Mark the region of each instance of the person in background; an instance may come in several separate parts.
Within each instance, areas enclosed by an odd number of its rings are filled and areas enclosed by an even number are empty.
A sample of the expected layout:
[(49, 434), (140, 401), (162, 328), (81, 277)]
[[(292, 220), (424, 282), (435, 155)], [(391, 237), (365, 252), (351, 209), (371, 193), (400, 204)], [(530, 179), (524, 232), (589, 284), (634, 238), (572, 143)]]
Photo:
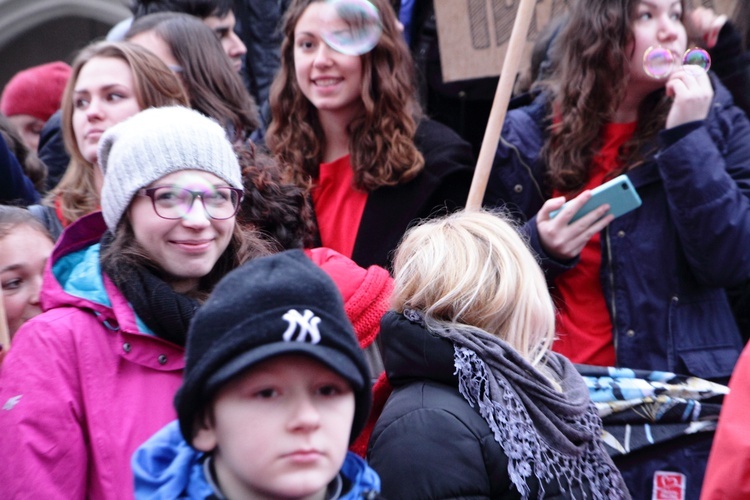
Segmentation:
[(52, 238), (43, 225), (24, 208), (0, 205), (0, 280), (3, 304), (11, 339), (23, 323), (42, 312), (39, 297), (45, 265), (54, 245)]
[(621, 476), (608, 455), (601, 439), (602, 423), (590, 399), (585, 382), (568, 359), (550, 350), (555, 334), (554, 306), (541, 268), (508, 217), (481, 211), (462, 211), (410, 228), (395, 252), (392, 309), (381, 322), (381, 339), (387, 376), (394, 389), (374, 428), (367, 456), (372, 467), (381, 475), (383, 496), (390, 499), (438, 498), (575, 498), (616, 499), (630, 498)]
[[(662, 80), (649, 76), (643, 68), (643, 54), (652, 46), (662, 46), (682, 55), (689, 45), (684, 21), (688, 13), (684, 2), (668, 0), (630, 1), (609, 0), (593, 3), (580, 0), (571, 4), (568, 20), (555, 41), (554, 68), (527, 105), (508, 112), (489, 181), (501, 193), (497, 203), (509, 207), (523, 221), (535, 251), (540, 257), (558, 305), (557, 338), (553, 348), (576, 363), (671, 372), (726, 384), (743, 344), (724, 289), (750, 279), (750, 214), (750, 122), (718, 79), (697, 67), (681, 66)], [(640, 207), (614, 220), (606, 204), (571, 223), (573, 216), (590, 198), (592, 189), (621, 174), (626, 174), (643, 202)], [(672, 470), (685, 474), (688, 492), (699, 492), (708, 450), (684, 446), (662, 457)], [(643, 462), (643, 470), (622, 471), (634, 497), (651, 497), (652, 462)], [(551, 214), (567, 201), (571, 201), (553, 218)]]
[(95, 42), (82, 50), (74, 60), (71, 78), (63, 96), (62, 111), (62, 126), (65, 145), (71, 156), (71, 162), (59, 184), (47, 196), (45, 201), (51, 212), (50, 219), (55, 218), (65, 227), (79, 218), (99, 209), (102, 178), (101, 171), (98, 167), (98, 144), (101, 136), (107, 129), (146, 108), (175, 105), (187, 105), (188, 99), (178, 78), (165, 64), (149, 51), (141, 47), (124, 42)]
[(39, 194), (32, 181), (25, 173), (23, 168), (9, 146), (4, 136), (0, 133), (0, 203), (5, 204), (11, 203), (16, 204), (18, 203), (27, 205), (39, 202), (40, 198)]
[(134, 17), (134, 21), (143, 16), (159, 12), (175, 12), (187, 14), (198, 18), (211, 29), (219, 40), (235, 71), (239, 73), (242, 68), (242, 61), (247, 51), (245, 45), (235, 32), (236, 19), (233, 9), (233, 0), (134, 0), (131, 7)]
[[(321, 246), (332, 248), (363, 266), (388, 264), (390, 253), (412, 221), (461, 206), (465, 203), (473, 171), (474, 161), (470, 146), (447, 127), (424, 118), (415, 96), (413, 66), (391, 5), (385, 0), (373, 1), (380, 14), (383, 30), (377, 45), (365, 55), (347, 55), (333, 49), (324, 40), (326, 2), (312, 0), (295, 0), (288, 9), (284, 20), (280, 70), (271, 89), (272, 121), (265, 136), (265, 142), (271, 152), (288, 170), (288, 177), (301, 186), (310, 188)], [(339, 29), (349, 29), (344, 20), (339, 18)]]
[(736, 2), (734, 11), (730, 17), (718, 14), (710, 8), (699, 7), (691, 11), (687, 24), (689, 34), (708, 50), (712, 59), (712, 69), (731, 93), (737, 106), (750, 115), (750, 52), (748, 20), (750, 16), (750, 7), (747, 2)]
[(747, 416), (750, 403), (750, 348), (746, 345), (736, 365), (729, 383), (729, 393), (724, 399), (704, 478), (700, 500), (742, 500), (750, 497), (750, 435), (747, 430)]
[(183, 83), (193, 108), (225, 125), (228, 135), (232, 141), (244, 142), (260, 125), (256, 105), (246, 90), (240, 77), (223, 54), (222, 48), (212, 32), (206, 25), (193, 16), (171, 12), (162, 12), (137, 18), (125, 36), (126, 40), (149, 49), (175, 71)]
[(182, 379), (185, 340), (189, 323), (218, 281), (227, 273), (248, 260), (268, 253), (265, 243), (235, 221), (242, 194), (241, 168), (221, 125), (187, 107), (149, 108), (110, 128), (100, 137), (98, 167), (103, 170), (102, 211), (80, 218), (63, 233), (47, 266), (42, 293), (43, 313), (26, 322), (16, 334), (0, 375), (0, 401), (11, 401), (0, 414), (0, 424), (15, 430), (0, 437), (0, 483), (6, 496), (45, 498), (133, 498), (133, 482), (129, 459), (137, 447), (176, 416), (171, 401)]
[(280, 27), (283, 16), (292, 0), (234, 0), (234, 12), (238, 20), (239, 35), (247, 49), (244, 67), (249, 90), (260, 107), (267, 105), (271, 85), (280, 65), (280, 49), (282, 38)]
[(369, 371), (335, 284), (301, 250), (291, 250), (252, 261), (225, 276), (193, 321), (188, 333), (187, 358), (184, 381), (174, 400), (179, 421), (167, 426), (138, 449), (133, 457), (136, 498), (279, 498), (374, 499), (380, 484), (376, 473), (359, 457), (346, 450), (363, 428), (371, 405)]
[(22, 167), (24, 175), (33, 183), (35, 190), (39, 193), (45, 193), (45, 182), (47, 170), (45, 164), (40, 160), (35, 152), (29, 149), (15, 127), (10, 120), (2, 115), (0, 115), (0, 134), (3, 138), (13, 154)]
[(71, 73), (71, 66), (61, 61), (57, 61), (29, 68), (18, 73), (7, 83), (0, 97), (0, 112), (12, 122), (22, 137), (24, 142), (30, 150), (36, 153), (38, 149), (40, 134), (45, 123), (60, 107), (62, 95)]

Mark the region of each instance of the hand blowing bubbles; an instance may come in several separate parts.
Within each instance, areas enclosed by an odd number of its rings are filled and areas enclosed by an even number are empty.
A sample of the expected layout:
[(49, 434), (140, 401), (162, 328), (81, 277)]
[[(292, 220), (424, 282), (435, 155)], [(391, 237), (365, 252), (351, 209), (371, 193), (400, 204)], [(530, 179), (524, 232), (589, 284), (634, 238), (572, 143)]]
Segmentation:
[(323, 39), (327, 45), (338, 52), (349, 55), (363, 55), (372, 50), (377, 44), (382, 33), (382, 24), (378, 9), (370, 2), (366, 0), (327, 0), (326, 5), (326, 11), (325, 18), (326, 28), (323, 35)]
[(666, 79), (677, 68), (684, 67), (690, 70), (707, 72), (711, 64), (711, 58), (707, 51), (697, 47), (689, 49), (683, 54), (682, 59), (675, 51), (659, 46), (652, 46), (645, 51), (643, 57), (643, 64), (644, 72), (649, 76), (655, 79)]

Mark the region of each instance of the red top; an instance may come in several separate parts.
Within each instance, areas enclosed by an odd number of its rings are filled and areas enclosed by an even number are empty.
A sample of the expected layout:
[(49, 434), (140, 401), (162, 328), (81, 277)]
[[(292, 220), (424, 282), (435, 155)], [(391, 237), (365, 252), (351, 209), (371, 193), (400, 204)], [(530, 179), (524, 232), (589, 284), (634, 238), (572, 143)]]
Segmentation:
[(333, 249), (351, 259), (356, 238), (367, 199), (368, 194), (353, 187), (353, 173), (350, 162), (350, 156), (346, 155), (330, 163), (321, 163), (318, 182), (312, 193), (312, 198), (322, 246)]
[[(560, 275), (555, 281), (558, 300), (557, 330), (558, 338), (553, 345), (553, 350), (568, 357), (572, 362), (602, 366), (614, 366), (616, 362), (612, 331), (612, 324), (600, 281), (601, 253), (600, 234), (596, 233), (587, 243), (581, 253), (579, 263), (568, 271)], [(608, 174), (620, 167), (617, 157), (619, 149), (632, 135), (636, 126), (634, 122), (623, 124), (614, 123), (605, 125), (602, 150), (593, 158), (590, 176), (584, 189), (591, 189), (602, 184)], [(561, 196), (556, 191), (553, 196)]]

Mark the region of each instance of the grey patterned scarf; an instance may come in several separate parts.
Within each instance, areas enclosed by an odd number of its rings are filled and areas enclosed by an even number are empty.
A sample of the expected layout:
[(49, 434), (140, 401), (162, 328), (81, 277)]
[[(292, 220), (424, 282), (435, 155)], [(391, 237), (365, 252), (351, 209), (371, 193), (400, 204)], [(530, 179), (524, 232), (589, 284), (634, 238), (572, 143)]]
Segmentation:
[[(552, 352), (548, 354), (546, 364), (563, 387), (560, 393), (546, 378), (507, 343), (486, 332), (429, 327), (431, 332), (450, 341), (454, 347), (454, 363), (459, 381), (459, 391), (472, 407), (478, 406), (481, 415), (494, 433), (494, 438), (508, 458), (508, 472), (513, 483), (524, 499), (530, 496), (528, 480), (533, 473), (540, 483), (539, 498), (544, 498), (544, 484), (557, 481), (562, 491), (578, 487), (590, 491), (596, 499), (630, 498), (621, 476), (606, 452), (601, 441), (602, 423), (591, 401), (584, 381), (567, 358)], [(409, 320), (424, 325), (424, 320), (418, 312), (406, 309), (403, 314)], [(567, 492), (571, 498), (575, 498), (572, 492)]]

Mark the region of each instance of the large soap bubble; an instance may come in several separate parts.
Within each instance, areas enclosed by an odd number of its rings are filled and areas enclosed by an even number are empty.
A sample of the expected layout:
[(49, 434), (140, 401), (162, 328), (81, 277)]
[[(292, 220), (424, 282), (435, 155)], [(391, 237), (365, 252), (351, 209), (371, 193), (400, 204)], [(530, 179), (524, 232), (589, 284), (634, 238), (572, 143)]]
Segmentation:
[(349, 55), (362, 55), (372, 50), (377, 44), (382, 33), (382, 24), (378, 9), (370, 2), (366, 0), (327, 0), (324, 18), (325, 26), (323, 32), (323, 38), (326, 44), (338, 52)]

